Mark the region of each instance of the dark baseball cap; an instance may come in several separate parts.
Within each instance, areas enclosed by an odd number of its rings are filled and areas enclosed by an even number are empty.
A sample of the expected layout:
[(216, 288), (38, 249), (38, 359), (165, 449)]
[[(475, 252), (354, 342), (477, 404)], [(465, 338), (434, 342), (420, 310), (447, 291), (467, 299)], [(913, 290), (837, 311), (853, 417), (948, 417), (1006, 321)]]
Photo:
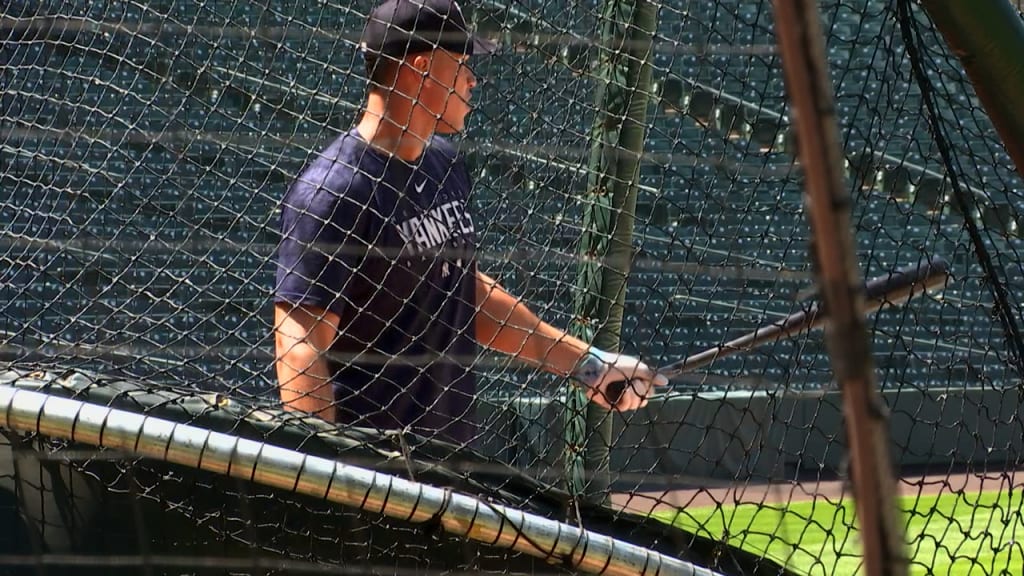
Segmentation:
[(461, 10), (455, 0), (388, 0), (371, 11), (362, 34), (360, 47), (366, 56), (384, 55), (401, 58), (409, 54), (428, 51), (439, 48), (467, 55), (490, 54), (496, 50), (497, 43), (471, 33)]

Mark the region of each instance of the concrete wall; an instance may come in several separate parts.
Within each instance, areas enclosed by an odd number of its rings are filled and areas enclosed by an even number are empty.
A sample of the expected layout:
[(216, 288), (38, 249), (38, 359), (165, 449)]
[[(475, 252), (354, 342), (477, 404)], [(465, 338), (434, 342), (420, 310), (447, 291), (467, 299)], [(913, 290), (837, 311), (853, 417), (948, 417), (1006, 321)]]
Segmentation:
[[(612, 463), (620, 484), (655, 486), (660, 482), (677, 486), (740, 479), (755, 481), (788, 478), (821, 470), (830, 475), (843, 469), (846, 452), (839, 392), (769, 394), (764, 392), (737, 392), (721, 395), (689, 396), (656, 401), (626, 422), (616, 416)], [(933, 465), (937, 470), (954, 465), (985, 464), (992, 470), (1018, 466), (1024, 453), (1024, 430), (1020, 390), (975, 389), (890, 391), (883, 395), (889, 414), (891, 450), (895, 463), (903, 467)], [(518, 401), (518, 415), (488, 407), (483, 412), (496, 429), (507, 433), (491, 434), (482, 445), (484, 451), (519, 466), (558, 466), (563, 447), (559, 434), (562, 427), (558, 405), (535, 399)]]

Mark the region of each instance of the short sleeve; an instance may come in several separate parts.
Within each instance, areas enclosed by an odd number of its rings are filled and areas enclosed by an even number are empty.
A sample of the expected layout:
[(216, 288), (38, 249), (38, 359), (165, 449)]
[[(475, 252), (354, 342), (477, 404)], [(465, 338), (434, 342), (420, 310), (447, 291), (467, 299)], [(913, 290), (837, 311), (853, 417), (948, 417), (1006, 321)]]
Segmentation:
[(366, 206), (342, 194), (323, 189), (312, 191), (305, 187), (288, 193), (281, 207), (280, 224), (281, 232), (276, 261), (275, 301), (300, 305), (312, 305), (341, 315), (346, 304), (352, 301), (358, 278), (357, 271), (371, 243), (368, 239), (369, 210)]

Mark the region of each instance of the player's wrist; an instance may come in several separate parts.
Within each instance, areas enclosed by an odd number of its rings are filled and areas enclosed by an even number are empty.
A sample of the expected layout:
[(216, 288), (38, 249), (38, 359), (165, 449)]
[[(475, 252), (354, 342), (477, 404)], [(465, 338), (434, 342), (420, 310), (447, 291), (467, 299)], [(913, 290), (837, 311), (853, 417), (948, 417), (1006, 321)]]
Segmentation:
[(572, 372), (571, 377), (589, 387), (596, 385), (607, 372), (610, 366), (614, 364), (617, 355), (607, 352), (595, 347), (591, 346), (581, 358)]

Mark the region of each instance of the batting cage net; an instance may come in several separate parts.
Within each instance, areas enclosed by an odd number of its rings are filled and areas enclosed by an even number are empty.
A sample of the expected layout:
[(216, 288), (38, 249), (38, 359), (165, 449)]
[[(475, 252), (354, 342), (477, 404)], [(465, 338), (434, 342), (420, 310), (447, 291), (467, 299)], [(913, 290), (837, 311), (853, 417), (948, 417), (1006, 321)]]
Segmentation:
[[(461, 6), (469, 27), (498, 44), (494, 54), (473, 56), (472, 110), (465, 131), (447, 137), (466, 168), (468, 215), (439, 212), (447, 227), (411, 230), (433, 246), (455, 226), (473, 228), (478, 266), (550, 324), (658, 367), (719, 347), (676, 376), (639, 411), (607, 414), (589, 407), (572, 380), (497, 352), (483, 351), (467, 360), (476, 382), (470, 413), (478, 431), (466, 442), (406, 429), (340, 425), (282, 410), (275, 364), (274, 308), (284, 212), (314, 210), (285, 205), (285, 195), (306, 166), (357, 121), (368, 92), (360, 36), (374, 3), (315, 0), (288, 2), (173, 0), (122, 2), (0, 0), (0, 103), (0, 524), (0, 573), (359, 573), (579, 573), (854, 574), (862, 559), (847, 473), (841, 403), (820, 331), (807, 328), (748, 347), (722, 344), (810, 308), (816, 297), (801, 173), (769, 1), (478, 1)], [(1021, 415), (1024, 186), (962, 67), (922, 7), (908, 0), (832, 0), (821, 3), (861, 271), (867, 281), (929, 262), (949, 271), (941, 285), (871, 311), (868, 334), (887, 411), (912, 573), (1008, 574), (1022, 566)], [(399, 365), (425, 370), (435, 362), (467, 363), (436, 346), (432, 355), (373, 354), (357, 359), (371, 384)], [(425, 252), (443, 276), (466, 273), (465, 262), (444, 252)], [(401, 289), (423, 319), (440, 313)]]

